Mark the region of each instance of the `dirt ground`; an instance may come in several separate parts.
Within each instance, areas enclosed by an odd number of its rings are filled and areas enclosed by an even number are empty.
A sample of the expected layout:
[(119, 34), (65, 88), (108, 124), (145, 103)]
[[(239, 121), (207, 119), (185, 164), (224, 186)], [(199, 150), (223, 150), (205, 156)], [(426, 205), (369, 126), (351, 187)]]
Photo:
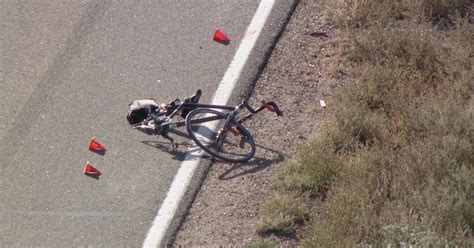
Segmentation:
[[(218, 162), (213, 164), (175, 240), (174, 247), (217, 246), (245, 246), (260, 238), (255, 231), (261, 222), (259, 214), (264, 203), (273, 197), (275, 193), (272, 187), (272, 178), (276, 169), (293, 156), (300, 146), (314, 132), (313, 127), (321, 117), (329, 112), (331, 107), (331, 95), (337, 85), (334, 78), (334, 52), (330, 44), (334, 42), (335, 30), (328, 25), (321, 0), (301, 0), (271, 55), (266, 68), (256, 84), (254, 92), (250, 100), (256, 106), (260, 99), (274, 100), (284, 112), (284, 117), (280, 118), (269, 112), (258, 115), (246, 125), (253, 135), (257, 145), (256, 155), (250, 162), (243, 164), (233, 164)], [(277, 240), (280, 246), (295, 246), (297, 241), (293, 240)], [(321, 107), (320, 100), (325, 100), (327, 108)], [(313, 32), (325, 32), (327, 36), (320, 34), (318, 38)]]

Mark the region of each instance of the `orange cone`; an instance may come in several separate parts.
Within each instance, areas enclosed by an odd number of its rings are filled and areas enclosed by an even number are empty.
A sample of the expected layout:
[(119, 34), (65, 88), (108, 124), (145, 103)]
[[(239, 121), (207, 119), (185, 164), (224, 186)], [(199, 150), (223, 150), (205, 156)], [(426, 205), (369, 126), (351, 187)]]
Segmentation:
[(231, 41), (230, 40), (220, 29), (221, 28), (216, 28), (213, 39), (218, 42), (225, 44), (227, 44)]
[(98, 169), (92, 166), (88, 160), (87, 162), (84, 169), (84, 174), (89, 175), (100, 175), (101, 173)]
[(92, 139), (89, 146), (89, 150), (96, 152), (98, 152), (102, 153), (106, 151), (106, 148), (97, 141), (96, 138), (92, 138)]

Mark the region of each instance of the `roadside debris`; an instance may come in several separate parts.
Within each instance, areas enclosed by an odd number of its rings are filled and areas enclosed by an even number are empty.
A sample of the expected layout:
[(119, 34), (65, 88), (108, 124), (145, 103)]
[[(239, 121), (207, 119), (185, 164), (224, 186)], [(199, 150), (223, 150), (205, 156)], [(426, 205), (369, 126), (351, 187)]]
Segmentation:
[(220, 28), (216, 28), (213, 38), (213, 40), (222, 44), (227, 45), (230, 43), (230, 39), (222, 32)]
[(324, 100), (320, 100), (320, 103), (321, 107), (325, 108), (326, 106), (326, 104)]
[(328, 36), (326, 32), (322, 32), (316, 31), (318, 32), (314, 32), (310, 34), (310, 36), (315, 37), (328, 37)]

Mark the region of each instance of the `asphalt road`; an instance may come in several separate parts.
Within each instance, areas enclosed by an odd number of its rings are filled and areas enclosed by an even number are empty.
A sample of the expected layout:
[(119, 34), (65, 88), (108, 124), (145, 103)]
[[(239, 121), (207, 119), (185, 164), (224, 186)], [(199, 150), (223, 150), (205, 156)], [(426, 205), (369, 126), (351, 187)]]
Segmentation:
[[(127, 125), (125, 117), (129, 101), (142, 98), (153, 98), (160, 102), (189, 95), (199, 88), (204, 90), (202, 101), (209, 101), (237, 49), (238, 44), (258, 5), (258, 1), (251, 0), (153, 1), (26, 1), (6, 0), (0, 2), (0, 170), (0, 246), (80, 246), (135, 247), (141, 245), (182, 159), (182, 152), (167, 152), (156, 139), (133, 131)], [(228, 47), (211, 40), (215, 27), (221, 27), (233, 40)], [(95, 135), (109, 150), (102, 156), (88, 151), (88, 143)], [(86, 160), (95, 165), (103, 172), (98, 180), (82, 175)]]

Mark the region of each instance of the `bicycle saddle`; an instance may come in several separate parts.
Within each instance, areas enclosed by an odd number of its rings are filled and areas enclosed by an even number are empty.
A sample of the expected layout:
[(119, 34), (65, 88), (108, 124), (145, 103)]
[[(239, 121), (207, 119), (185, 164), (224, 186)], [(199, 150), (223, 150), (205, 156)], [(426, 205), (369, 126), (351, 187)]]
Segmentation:
[(191, 96), (184, 99), (184, 102), (193, 103), (198, 103), (199, 100), (202, 93), (202, 90), (200, 89), (198, 89), (195, 94)]

